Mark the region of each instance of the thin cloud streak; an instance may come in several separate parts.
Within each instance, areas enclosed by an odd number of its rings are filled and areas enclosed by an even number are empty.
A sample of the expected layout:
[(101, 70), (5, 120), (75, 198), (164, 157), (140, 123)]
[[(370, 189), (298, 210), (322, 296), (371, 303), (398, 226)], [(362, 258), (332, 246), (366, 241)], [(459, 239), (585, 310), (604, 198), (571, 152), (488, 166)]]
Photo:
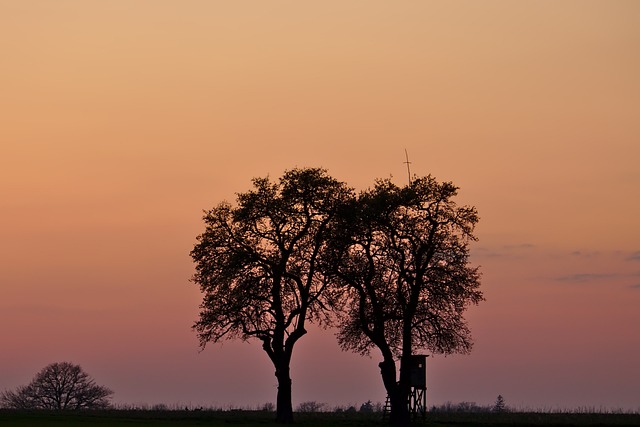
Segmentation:
[(509, 250), (528, 249), (532, 249), (536, 248), (536, 245), (529, 243), (521, 243), (523, 244), (509, 245), (504, 245), (503, 248)]
[(571, 255), (576, 257), (587, 258), (591, 258), (596, 257), (601, 255), (601, 253), (597, 251), (585, 251), (577, 250), (572, 252), (571, 251)]
[(518, 259), (523, 257), (522, 253), (523, 250), (529, 251), (535, 249), (536, 245), (529, 243), (523, 243), (521, 244), (511, 244), (503, 245), (498, 248), (480, 247), (472, 249), (472, 254), (481, 258), (507, 258)]
[(640, 261), (640, 251), (637, 251), (633, 253), (626, 259), (629, 261)]
[(611, 279), (619, 277), (619, 275), (610, 273), (578, 273), (565, 276), (556, 277), (554, 280), (564, 282), (589, 282), (607, 279)]

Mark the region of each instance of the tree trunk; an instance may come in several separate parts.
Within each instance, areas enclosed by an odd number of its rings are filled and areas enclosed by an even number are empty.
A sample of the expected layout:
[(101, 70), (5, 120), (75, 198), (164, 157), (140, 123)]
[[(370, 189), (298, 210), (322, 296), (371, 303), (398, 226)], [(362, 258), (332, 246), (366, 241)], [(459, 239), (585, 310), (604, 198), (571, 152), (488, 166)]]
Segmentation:
[(275, 374), (277, 378), (278, 384), (276, 411), (276, 422), (281, 423), (293, 423), (292, 392), (292, 382), (290, 377), (289, 366), (279, 366), (276, 370)]
[(399, 416), (400, 424), (396, 424), (399, 426), (408, 426), (412, 415), (409, 410), (409, 399), (411, 388), (411, 373), (409, 360), (411, 355), (409, 350), (409, 357), (405, 354), (401, 355), (399, 379), (397, 388), (398, 388), (399, 399), (403, 402), (401, 415)]
[(395, 393), (390, 396), (391, 409), (390, 420), (391, 425), (395, 427), (409, 427), (411, 418), (408, 408), (408, 400), (403, 394), (400, 388), (396, 387)]
[(389, 397), (391, 406), (390, 423), (395, 427), (407, 427), (410, 423), (410, 416), (408, 408), (408, 390), (405, 394), (405, 389), (396, 382), (396, 370), (395, 363), (392, 359), (383, 361), (379, 365), (384, 385)]

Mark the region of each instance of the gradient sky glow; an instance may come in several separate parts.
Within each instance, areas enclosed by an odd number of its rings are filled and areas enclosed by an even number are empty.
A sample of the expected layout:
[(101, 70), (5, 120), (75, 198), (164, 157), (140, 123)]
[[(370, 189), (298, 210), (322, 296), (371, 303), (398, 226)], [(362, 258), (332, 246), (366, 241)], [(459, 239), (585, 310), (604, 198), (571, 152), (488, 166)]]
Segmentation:
[[(458, 203), (476, 205), (481, 216), (472, 261), (482, 266), (485, 301), (467, 314), (476, 344), (471, 356), (430, 357), (428, 367), (428, 404), (467, 401), (489, 404), (501, 393), (508, 405), (547, 408), (604, 407), (640, 410), (640, 1), (579, 1), (300, 1), (36, 0), (0, 0), (0, 391), (26, 383), (47, 363), (67, 360), (79, 364), (99, 382), (115, 390), (114, 402), (249, 406), (275, 400), (276, 380), (267, 358), (256, 343), (229, 342), (198, 352), (197, 337), (189, 328), (197, 316), (200, 293), (189, 280), (194, 270), (189, 253), (203, 227), (202, 211), (249, 188), (252, 176), (279, 176), (290, 167), (320, 166), (359, 190), (386, 176), (405, 184), (404, 148), (408, 149), (413, 173), (449, 180), (461, 187)], [(375, 353), (369, 358), (339, 351), (331, 331), (313, 330), (298, 343), (292, 366), (294, 404), (310, 400), (336, 405), (385, 400)]]

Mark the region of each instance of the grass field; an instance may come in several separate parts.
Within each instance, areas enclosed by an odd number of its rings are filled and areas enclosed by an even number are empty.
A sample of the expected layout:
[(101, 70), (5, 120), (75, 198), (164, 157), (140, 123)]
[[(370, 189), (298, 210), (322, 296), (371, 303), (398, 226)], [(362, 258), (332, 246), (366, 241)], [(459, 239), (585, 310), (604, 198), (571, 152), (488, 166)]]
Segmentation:
[[(42, 411), (32, 412), (5, 411), (0, 411), (0, 427), (49, 427), (112, 426), (116, 427), (177, 426), (218, 426), (261, 427), (276, 426), (273, 413), (253, 411), (128, 411), (123, 410), (98, 412), (59, 413)], [(467, 426), (640, 426), (640, 414), (615, 414), (597, 413), (591, 414), (561, 413), (428, 413), (425, 420), (419, 419), (414, 422), (416, 426), (462, 427)], [(388, 423), (378, 414), (312, 413), (296, 414), (296, 425), (307, 427), (331, 426), (342, 427), (384, 426)]]

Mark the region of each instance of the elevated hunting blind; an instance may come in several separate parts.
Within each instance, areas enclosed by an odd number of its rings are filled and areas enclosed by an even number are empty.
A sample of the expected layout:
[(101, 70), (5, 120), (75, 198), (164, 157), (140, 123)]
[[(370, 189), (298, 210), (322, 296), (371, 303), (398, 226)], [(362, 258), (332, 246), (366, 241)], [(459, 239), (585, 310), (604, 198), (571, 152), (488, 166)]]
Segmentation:
[(409, 410), (413, 415), (414, 419), (419, 414), (424, 418), (426, 415), (426, 361), (427, 355), (412, 355), (410, 361), (410, 386), (411, 386), (408, 405), (409, 405)]
[[(429, 355), (412, 355), (410, 358), (410, 390), (409, 399), (407, 403), (409, 411), (412, 415), (414, 419), (419, 415), (425, 419), (426, 415), (426, 359)], [(389, 396), (387, 396), (383, 414), (385, 419), (391, 408)]]

